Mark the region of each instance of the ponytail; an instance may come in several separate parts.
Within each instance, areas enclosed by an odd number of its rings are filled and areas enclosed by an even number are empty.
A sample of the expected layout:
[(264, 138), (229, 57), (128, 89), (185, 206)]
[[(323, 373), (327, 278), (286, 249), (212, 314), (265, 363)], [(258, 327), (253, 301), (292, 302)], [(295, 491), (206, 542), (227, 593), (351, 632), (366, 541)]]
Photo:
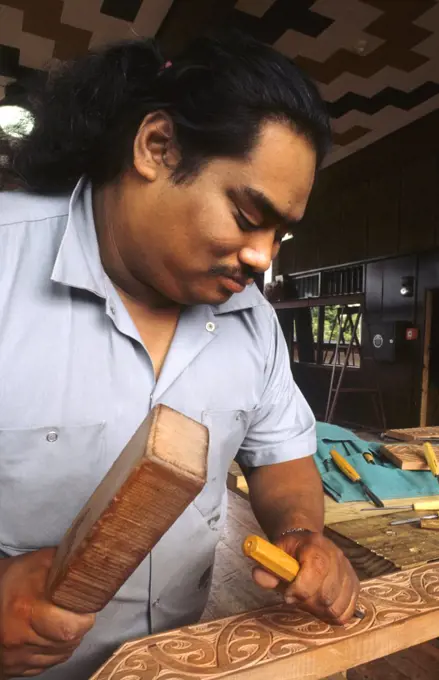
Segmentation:
[(133, 143), (142, 119), (152, 111), (163, 110), (172, 118), (182, 159), (174, 174), (175, 182), (183, 181), (196, 173), (209, 158), (225, 156), (238, 157), (246, 154), (252, 147), (261, 122), (264, 118), (278, 118), (292, 125), (311, 140), (321, 161), (328, 145), (330, 134), (329, 120), (323, 103), (315, 86), (291, 60), (272, 49), (240, 34), (232, 33), (221, 41), (203, 37), (172, 63), (166, 62), (154, 40), (139, 40), (121, 43), (88, 54), (49, 73), (43, 85), (29, 90), (28, 107), (36, 121), (32, 132), (18, 141), (0, 137), (0, 184), (20, 184), (29, 190), (41, 193), (57, 193), (70, 191), (84, 173), (97, 185), (112, 181), (132, 163)]

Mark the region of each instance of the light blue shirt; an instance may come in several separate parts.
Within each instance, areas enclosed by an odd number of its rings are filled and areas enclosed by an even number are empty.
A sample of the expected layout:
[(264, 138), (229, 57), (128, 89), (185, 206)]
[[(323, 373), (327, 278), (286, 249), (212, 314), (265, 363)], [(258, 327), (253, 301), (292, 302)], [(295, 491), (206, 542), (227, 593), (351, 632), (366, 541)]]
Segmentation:
[(274, 311), (254, 285), (221, 306), (200, 305), (184, 310), (159, 378), (156, 382), (150, 358), (126, 309), (102, 267), (94, 225), (91, 186), (83, 178), (70, 197), (44, 197), (16, 192), (0, 192), (0, 555), (15, 555), (58, 543), (76, 515), (152, 407), (161, 402), (207, 425), (210, 435), (207, 485), (100, 615), (96, 625), (69, 663), (38, 676), (45, 680), (85, 680), (124, 640), (193, 622), (201, 615), (208, 595), (215, 548), (226, 517), (226, 483), (228, 468), (234, 458), (248, 466), (270, 465), (315, 453), (315, 419), (292, 378), (287, 348)]

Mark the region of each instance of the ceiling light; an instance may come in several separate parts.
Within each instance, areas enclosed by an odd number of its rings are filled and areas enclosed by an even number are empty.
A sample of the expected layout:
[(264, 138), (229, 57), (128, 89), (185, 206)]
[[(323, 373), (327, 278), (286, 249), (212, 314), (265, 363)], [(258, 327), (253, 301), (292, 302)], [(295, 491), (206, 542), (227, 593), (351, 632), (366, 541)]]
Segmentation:
[(2, 105), (0, 108), (0, 127), (6, 135), (17, 138), (25, 136), (31, 133), (34, 126), (34, 119), (31, 113), (26, 109), (19, 106), (11, 105)]
[(358, 55), (363, 56), (365, 55), (368, 45), (368, 41), (363, 39), (358, 41), (354, 47), (354, 50)]

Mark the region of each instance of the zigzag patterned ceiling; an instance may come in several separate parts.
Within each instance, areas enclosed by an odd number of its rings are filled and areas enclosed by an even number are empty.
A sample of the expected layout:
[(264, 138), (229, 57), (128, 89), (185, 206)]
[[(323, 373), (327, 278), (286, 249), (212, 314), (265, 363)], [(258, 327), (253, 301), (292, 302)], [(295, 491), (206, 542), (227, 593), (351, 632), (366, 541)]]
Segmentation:
[[(297, 60), (319, 84), (332, 116), (335, 144), (327, 163), (332, 163), (439, 107), (439, 0), (237, 0), (231, 16), (234, 24)], [(27, 73), (27, 69), (41, 69), (52, 59), (69, 58), (106, 42), (136, 35), (152, 35), (156, 33), (174, 0), (4, 0), (0, 4), (0, 97), (1, 87)]]
[(318, 83), (331, 112), (334, 134), (334, 147), (327, 163), (332, 163), (439, 107), (439, 0), (240, 0), (236, 3), (234, 20), (237, 25), (262, 39), (296, 60)]

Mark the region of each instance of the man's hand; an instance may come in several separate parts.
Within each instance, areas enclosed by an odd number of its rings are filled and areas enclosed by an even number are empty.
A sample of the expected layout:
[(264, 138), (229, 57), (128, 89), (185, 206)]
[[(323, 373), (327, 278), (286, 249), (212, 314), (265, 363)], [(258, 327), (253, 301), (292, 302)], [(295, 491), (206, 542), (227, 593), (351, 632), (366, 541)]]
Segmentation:
[(95, 615), (79, 615), (57, 607), (49, 602), (45, 594), (46, 582), (55, 551), (51, 549), (44, 549), (15, 558), (0, 560), (0, 679), (15, 677), (30, 677), (38, 675), (51, 666), (65, 662), (79, 645), (83, 636), (93, 627)]
[[(289, 604), (295, 604), (299, 607), (332, 624), (342, 625), (350, 620), (353, 616), (359, 592), (359, 582), (351, 565), (340, 550), (319, 532), (287, 535), (275, 542), (277, 546), (299, 561), (300, 571), (294, 582), (284, 589), (284, 599)], [(253, 570), (253, 578), (258, 585), (267, 589), (275, 589), (281, 584), (278, 578), (258, 567)]]

